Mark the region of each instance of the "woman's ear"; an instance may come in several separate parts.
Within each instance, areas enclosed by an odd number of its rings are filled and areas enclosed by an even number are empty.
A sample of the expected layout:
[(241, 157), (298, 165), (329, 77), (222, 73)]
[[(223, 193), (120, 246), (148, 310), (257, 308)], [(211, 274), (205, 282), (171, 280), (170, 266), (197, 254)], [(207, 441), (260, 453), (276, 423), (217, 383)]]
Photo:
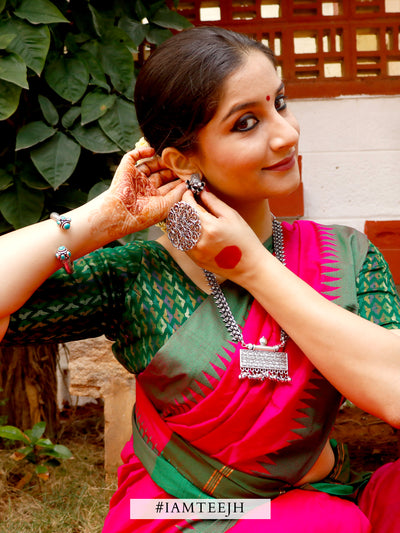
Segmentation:
[(187, 180), (192, 174), (200, 172), (198, 168), (193, 161), (191, 157), (184, 154), (177, 149), (173, 147), (166, 147), (163, 151), (161, 156), (164, 164), (174, 172), (174, 174), (183, 180)]

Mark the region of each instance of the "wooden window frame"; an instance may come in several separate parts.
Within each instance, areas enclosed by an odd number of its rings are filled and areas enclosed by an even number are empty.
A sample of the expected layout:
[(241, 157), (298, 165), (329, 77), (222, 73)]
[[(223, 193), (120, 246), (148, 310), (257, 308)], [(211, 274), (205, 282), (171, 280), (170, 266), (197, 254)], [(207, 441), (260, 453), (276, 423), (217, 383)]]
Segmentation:
[[(280, 0), (281, 12), (279, 18), (261, 18), (261, 8), (265, 0), (218, 1), (190, 0), (180, 1), (177, 11), (190, 20), (195, 26), (210, 25), (220, 26), (250, 35), (258, 40), (265, 40), (276, 55), (290, 98), (329, 97), (354, 94), (377, 94), (392, 95), (400, 93), (400, 75), (388, 75), (388, 62), (400, 62), (400, 13), (385, 13), (385, 0), (342, 0), (338, 2), (287, 0)], [(317, 46), (315, 52), (295, 53), (295, 37), (297, 32), (315, 33)], [(357, 51), (357, 33), (370, 30), (376, 35), (378, 50)], [(221, 19), (209, 22), (200, 20), (200, 7), (211, 6), (220, 6)], [(338, 77), (326, 77), (324, 66), (332, 62), (341, 65), (342, 75)], [(322, 14), (322, 6), (327, 3), (340, 5), (340, 12), (330, 16)], [(281, 50), (277, 50), (275, 44), (279, 40)], [(339, 38), (340, 46), (338, 51), (336, 42)], [(329, 50), (323, 50), (328, 45)]]

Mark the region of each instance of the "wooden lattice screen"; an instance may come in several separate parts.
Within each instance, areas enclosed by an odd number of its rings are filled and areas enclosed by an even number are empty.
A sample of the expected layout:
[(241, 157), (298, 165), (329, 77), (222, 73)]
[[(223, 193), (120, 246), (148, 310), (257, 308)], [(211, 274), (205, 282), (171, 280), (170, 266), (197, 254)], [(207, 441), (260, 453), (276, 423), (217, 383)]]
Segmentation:
[(177, 10), (195, 25), (218, 25), (248, 34), (266, 43), (275, 53), (278, 59), (280, 74), (285, 81), (289, 96), (294, 97), (315, 97), (336, 96), (342, 94), (400, 94), (400, 0), (342, 0), (329, 2), (321, 0), (180, 0)]

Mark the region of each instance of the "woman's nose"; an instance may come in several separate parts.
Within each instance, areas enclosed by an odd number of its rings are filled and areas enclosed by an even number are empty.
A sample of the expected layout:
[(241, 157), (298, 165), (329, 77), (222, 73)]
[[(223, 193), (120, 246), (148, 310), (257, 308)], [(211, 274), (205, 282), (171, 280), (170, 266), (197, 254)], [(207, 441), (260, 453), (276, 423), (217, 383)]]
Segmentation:
[(274, 115), (273, 123), (269, 123), (270, 129), (270, 146), (273, 151), (278, 151), (295, 146), (298, 142), (299, 138), (299, 127), (295, 118), (291, 114), (289, 117), (280, 115), (277, 111)]

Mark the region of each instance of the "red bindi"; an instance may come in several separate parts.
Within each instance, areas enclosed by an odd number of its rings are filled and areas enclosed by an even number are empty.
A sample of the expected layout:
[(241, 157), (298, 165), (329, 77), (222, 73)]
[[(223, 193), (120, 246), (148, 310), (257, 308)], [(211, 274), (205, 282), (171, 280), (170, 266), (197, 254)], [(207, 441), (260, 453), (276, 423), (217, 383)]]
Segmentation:
[(242, 253), (239, 247), (235, 246), (227, 246), (220, 251), (215, 258), (217, 265), (221, 268), (227, 269), (231, 269), (235, 267), (239, 262), (241, 258)]
[(270, 97), (268, 94), (266, 97), (267, 102), (268, 101), (270, 101)]

